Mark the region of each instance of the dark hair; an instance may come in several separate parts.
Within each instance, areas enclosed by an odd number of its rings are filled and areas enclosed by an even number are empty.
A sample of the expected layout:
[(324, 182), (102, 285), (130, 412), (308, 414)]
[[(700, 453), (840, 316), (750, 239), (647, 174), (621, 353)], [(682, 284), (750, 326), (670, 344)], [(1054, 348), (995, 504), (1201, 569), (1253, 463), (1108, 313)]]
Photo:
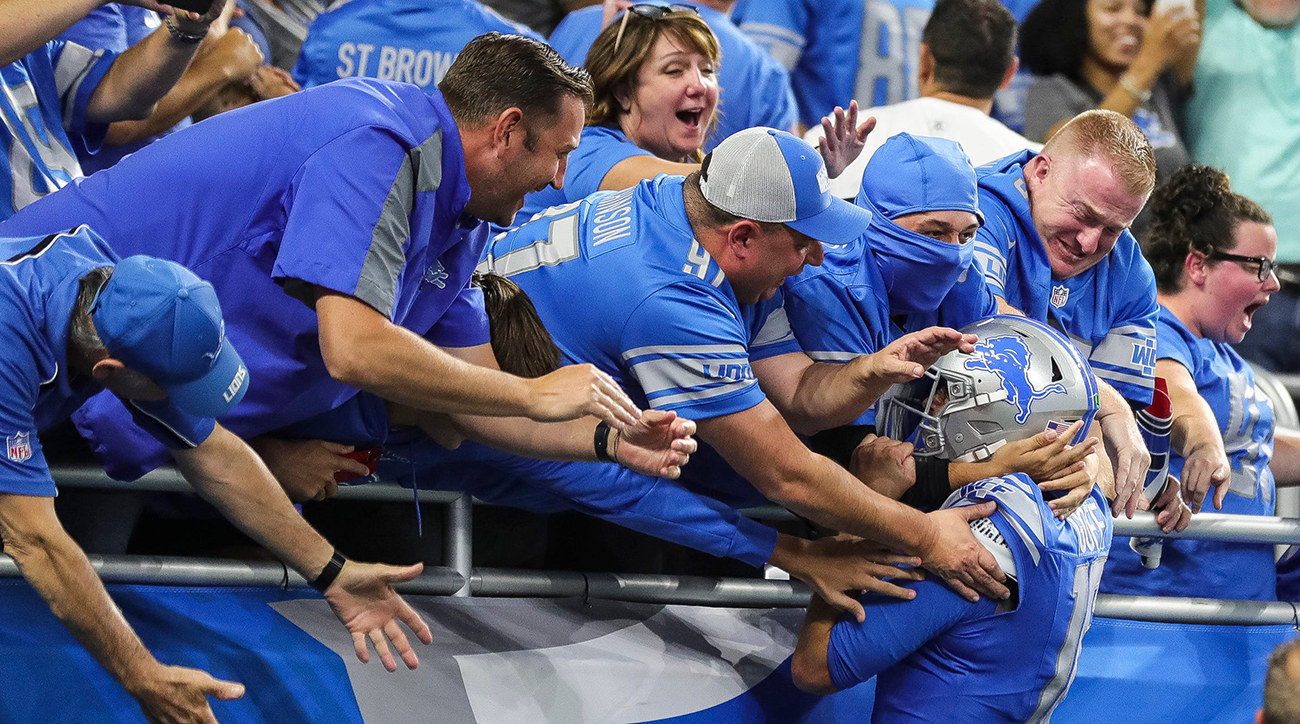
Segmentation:
[(457, 124), (476, 127), (488, 122), (508, 108), (517, 107), (528, 117), (538, 116), (552, 118), (558, 114), (562, 100), (565, 96), (580, 98), (586, 106), (592, 101), (591, 78), (585, 70), (571, 66), (550, 46), (527, 37), (490, 32), (474, 39), (463, 48), (438, 86)]
[[(1042, 0), (1030, 12), (1022, 24), (1020, 35), (1021, 39), (1020, 56), (1023, 66), (1036, 76), (1063, 75), (1078, 84), (1085, 83), (1081, 74), (1082, 64), (1089, 47), (1089, 25), (1087, 15), (1087, 0)], [(1144, 0), (1144, 13), (1149, 14), (1152, 1)]]
[(519, 377), (534, 378), (548, 374), (561, 366), (560, 352), (542, 321), (529, 297), (514, 282), (495, 274), (477, 274), (473, 275), (473, 283), (481, 288), (485, 298), (485, 309), (489, 322), (492, 348), (501, 370)]
[(1273, 223), (1269, 214), (1255, 202), (1230, 190), (1228, 175), (1218, 169), (1199, 165), (1186, 165), (1153, 192), (1150, 203), (1151, 225), (1145, 236), (1146, 246), (1145, 254), (1154, 271), (1159, 289), (1169, 294), (1181, 288), (1186, 256), (1194, 251), (1206, 254), (1229, 251), (1236, 245), (1234, 232), (1239, 222)]
[(983, 99), (992, 98), (1015, 59), (1016, 21), (1010, 11), (997, 0), (938, 0), (923, 31), (922, 39), (935, 59), (935, 82), (945, 91), (968, 97)]
[(1294, 638), (1276, 647), (1269, 657), (1263, 693), (1264, 705), (1264, 724), (1295, 724), (1300, 721), (1300, 683), (1291, 673), (1290, 660), (1300, 652), (1300, 638)]
[(91, 314), (91, 308), (104, 284), (111, 278), (114, 269), (111, 265), (92, 269), (80, 278), (78, 293), (69, 319), (68, 346), (78, 355), (85, 355), (106, 349), (94, 326)]

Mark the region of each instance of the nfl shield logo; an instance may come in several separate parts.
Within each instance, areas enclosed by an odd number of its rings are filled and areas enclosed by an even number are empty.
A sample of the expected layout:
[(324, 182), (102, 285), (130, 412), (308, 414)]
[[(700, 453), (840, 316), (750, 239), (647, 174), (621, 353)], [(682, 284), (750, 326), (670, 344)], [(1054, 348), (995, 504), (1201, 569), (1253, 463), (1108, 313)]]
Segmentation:
[(10, 460), (19, 463), (26, 461), (32, 457), (32, 448), (30, 442), (30, 433), (25, 432), (21, 432), (7, 437), (6, 441), (7, 455)]
[(1063, 285), (1057, 285), (1053, 287), (1050, 299), (1050, 303), (1053, 307), (1060, 308), (1065, 304), (1068, 299), (1069, 293), (1069, 289)]

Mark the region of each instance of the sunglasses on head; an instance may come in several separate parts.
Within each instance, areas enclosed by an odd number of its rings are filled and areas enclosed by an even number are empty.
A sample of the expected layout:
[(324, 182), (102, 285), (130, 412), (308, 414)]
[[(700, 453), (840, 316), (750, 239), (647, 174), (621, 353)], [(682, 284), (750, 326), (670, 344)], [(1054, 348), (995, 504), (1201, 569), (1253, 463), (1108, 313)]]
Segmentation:
[(633, 4), (623, 15), (616, 37), (613, 50), (616, 54), (621, 42), (629, 17), (633, 14), (653, 20), (659, 20), (673, 13), (689, 12), (698, 15), (698, 9), (690, 5), (678, 4), (661, 5), (653, 4)]

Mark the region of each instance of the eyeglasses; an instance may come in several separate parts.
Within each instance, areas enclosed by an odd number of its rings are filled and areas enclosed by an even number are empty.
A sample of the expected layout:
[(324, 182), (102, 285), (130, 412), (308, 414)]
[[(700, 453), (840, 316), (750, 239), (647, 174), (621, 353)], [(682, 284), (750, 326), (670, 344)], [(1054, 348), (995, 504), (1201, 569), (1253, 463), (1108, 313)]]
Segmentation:
[(693, 6), (681, 4), (660, 5), (652, 4), (633, 4), (624, 13), (617, 32), (613, 50), (616, 54), (621, 42), (629, 17), (634, 14), (656, 21), (674, 13), (690, 12), (699, 15), (698, 9)]
[(1208, 258), (1213, 259), (1231, 261), (1246, 264), (1252, 264), (1257, 266), (1257, 279), (1261, 282), (1265, 281), (1279, 269), (1280, 263), (1263, 256), (1248, 256), (1216, 251), (1208, 254)]

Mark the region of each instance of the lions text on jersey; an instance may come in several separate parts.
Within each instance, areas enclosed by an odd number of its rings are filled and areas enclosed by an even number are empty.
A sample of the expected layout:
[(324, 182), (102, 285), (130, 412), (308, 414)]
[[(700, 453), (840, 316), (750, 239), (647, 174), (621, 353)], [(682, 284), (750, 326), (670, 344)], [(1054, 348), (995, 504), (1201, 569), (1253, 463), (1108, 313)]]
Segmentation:
[(1039, 237), (1031, 215), (1023, 168), (1035, 154), (1026, 150), (977, 169), (980, 189), (979, 205), (987, 220), (975, 235), (975, 259), (993, 293), (1034, 319), (1048, 323), (1065, 333), (1087, 358), (1095, 374), (1110, 384), (1125, 398), (1144, 407), (1151, 403), (1156, 357), (1156, 322), (1157, 310), (1155, 277), (1131, 233), (1123, 231), (1111, 252), (1093, 267), (1068, 279), (1053, 278), (1043, 240)]
[(1013, 609), (986, 598), (972, 604), (933, 579), (907, 584), (919, 594), (912, 602), (864, 594), (865, 623), (843, 616), (832, 629), (827, 655), (832, 681), (841, 690), (877, 676), (874, 724), (902, 722), (1046, 722), (1066, 695), (1074, 677), (1083, 635), (1089, 628), (1101, 574), (1111, 542), (1112, 524), (1105, 498), (1096, 489), (1076, 512), (1062, 522), (1056, 518), (1035, 483), (1020, 473), (971, 483), (954, 493), (944, 507), (966, 506), (990, 500), (998, 502), (998, 511), (988, 519), (994, 530), (981, 532), (986, 545), (1009, 550), (1017, 591)]

